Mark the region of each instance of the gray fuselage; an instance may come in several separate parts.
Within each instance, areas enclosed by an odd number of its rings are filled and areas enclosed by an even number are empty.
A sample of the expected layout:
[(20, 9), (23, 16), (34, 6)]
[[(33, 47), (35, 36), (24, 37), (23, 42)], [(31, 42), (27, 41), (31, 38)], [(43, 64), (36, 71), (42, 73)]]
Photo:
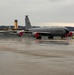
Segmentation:
[[(31, 31), (33, 34), (33, 32), (37, 32), (42, 35), (46, 34), (48, 35), (46, 36), (51, 36), (49, 35), (54, 36), (63, 36), (69, 33), (69, 30), (67, 28), (63, 27), (51, 27), (45, 28), (47, 27), (43, 28), (45, 27), (41, 28), (32, 28), (28, 30)], [(43, 33), (44, 33), (45, 34), (43, 34)]]

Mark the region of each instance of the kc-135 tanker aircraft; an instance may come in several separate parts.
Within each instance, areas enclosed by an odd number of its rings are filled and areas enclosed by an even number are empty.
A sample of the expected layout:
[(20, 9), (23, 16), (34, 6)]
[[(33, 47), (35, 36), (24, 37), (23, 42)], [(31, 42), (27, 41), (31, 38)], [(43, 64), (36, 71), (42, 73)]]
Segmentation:
[[(16, 31), (11, 30), (11, 31), (9, 30), (9, 31), (0, 31), (1, 34), (4, 34), (5, 36), (8, 36), (10, 34), (11, 35), (13, 34), (17, 36), (17, 35), (20, 36), (20, 37), (23, 36), (23, 34), (28, 34), (28, 33), (35, 37), (36, 39), (41, 39), (42, 38), (42, 36), (48, 36), (48, 39), (53, 39), (54, 38), (54, 36), (60, 36), (62, 39), (63, 37), (68, 37), (68, 36), (71, 36), (73, 35), (72, 32), (68, 30), (66, 27), (48, 27), (48, 28), (45, 28), (43, 27), (43, 28), (40, 27), (40, 28), (32, 28), (31, 23), (30, 23), (30, 20), (29, 20), (28, 15), (25, 16), (25, 25), (26, 25), (26, 31), (22, 30), (21, 31), (16, 30)], [(7, 35), (6, 35), (7, 34)], [(25, 35), (26, 36), (26, 35)]]
[(32, 33), (30, 34), (32, 35), (37, 39), (41, 39), (43, 35), (44, 36), (48, 36), (48, 39), (50, 39), (54, 37), (55, 36), (60, 36), (61, 38), (65, 37), (72, 36), (72, 32), (70, 31), (65, 27), (55, 27), (41, 28), (32, 28), (30, 21), (28, 17), (28, 15), (25, 16), (25, 21), (26, 29), (28, 33)]

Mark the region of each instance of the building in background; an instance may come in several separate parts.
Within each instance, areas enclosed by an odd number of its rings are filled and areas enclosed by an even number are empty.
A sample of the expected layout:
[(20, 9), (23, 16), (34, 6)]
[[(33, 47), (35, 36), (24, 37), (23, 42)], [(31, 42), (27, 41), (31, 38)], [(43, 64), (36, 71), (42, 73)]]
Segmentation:
[(14, 29), (18, 29), (18, 20), (15, 20), (14, 23)]

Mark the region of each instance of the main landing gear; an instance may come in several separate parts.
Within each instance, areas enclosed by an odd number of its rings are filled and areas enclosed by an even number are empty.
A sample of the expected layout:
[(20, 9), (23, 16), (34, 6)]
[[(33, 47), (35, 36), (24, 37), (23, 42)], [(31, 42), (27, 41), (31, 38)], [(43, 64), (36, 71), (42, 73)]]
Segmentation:
[(48, 36), (48, 39), (53, 39), (53, 36)]

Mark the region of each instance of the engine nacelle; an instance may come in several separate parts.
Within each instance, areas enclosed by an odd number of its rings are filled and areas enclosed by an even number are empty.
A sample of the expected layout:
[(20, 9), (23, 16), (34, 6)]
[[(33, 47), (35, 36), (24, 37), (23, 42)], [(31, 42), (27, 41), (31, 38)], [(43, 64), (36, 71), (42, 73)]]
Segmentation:
[(66, 37), (71, 36), (74, 34), (70, 31), (69, 33), (65, 35)]
[(36, 39), (41, 39), (41, 35), (37, 32), (33, 32), (32, 34), (35, 38), (36, 36)]
[(74, 34), (70, 31), (68, 35), (68, 36), (72, 36)]
[(66, 37), (71, 36), (69, 37), (73, 36), (73, 33), (70, 31), (69, 33), (64, 36)]
[(38, 37), (39, 35), (39, 33), (38, 32), (33, 32), (32, 34), (34, 37)]
[(22, 35), (23, 37), (23, 32), (21, 31), (17, 31), (17, 35), (21, 37)]

